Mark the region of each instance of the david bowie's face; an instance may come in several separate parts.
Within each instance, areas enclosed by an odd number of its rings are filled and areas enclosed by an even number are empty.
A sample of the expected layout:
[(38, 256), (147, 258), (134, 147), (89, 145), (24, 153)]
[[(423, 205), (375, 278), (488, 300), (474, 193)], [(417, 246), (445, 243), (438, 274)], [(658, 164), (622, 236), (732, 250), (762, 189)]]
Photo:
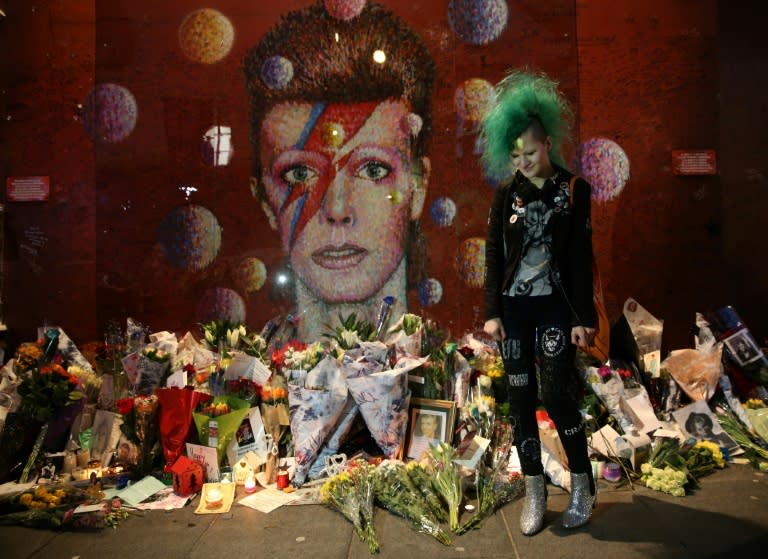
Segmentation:
[(267, 201), (277, 220), (283, 248), (289, 256), (292, 268), (310, 290), (320, 299), (334, 303), (360, 302), (375, 294), (391, 276), (404, 256), (409, 220), (418, 218), (422, 204), (413, 205), (414, 189), (422, 188), (411, 162), (411, 133), (402, 123), (409, 114), (407, 105), (401, 101), (388, 100), (379, 102), (328, 105), (321, 110), (309, 103), (286, 102), (273, 107), (264, 120), (261, 132), (262, 181)]

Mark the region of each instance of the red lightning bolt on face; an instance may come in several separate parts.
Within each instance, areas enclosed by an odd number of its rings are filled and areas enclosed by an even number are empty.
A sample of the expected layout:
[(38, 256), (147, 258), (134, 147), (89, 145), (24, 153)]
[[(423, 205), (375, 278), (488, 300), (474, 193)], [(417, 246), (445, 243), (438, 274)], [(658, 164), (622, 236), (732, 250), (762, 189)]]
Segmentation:
[[(299, 140), (294, 148), (319, 153), (339, 152), (351, 142), (381, 102), (375, 101), (366, 103), (345, 104), (315, 105)], [(331, 166), (327, 173), (321, 176), (311, 188), (292, 188), (280, 209), (281, 214), (294, 202), (298, 200), (291, 221), (289, 247), (292, 247), (295, 241), (311, 218), (318, 212), (328, 189), (336, 178), (337, 170), (344, 167), (351, 154), (351, 150)]]

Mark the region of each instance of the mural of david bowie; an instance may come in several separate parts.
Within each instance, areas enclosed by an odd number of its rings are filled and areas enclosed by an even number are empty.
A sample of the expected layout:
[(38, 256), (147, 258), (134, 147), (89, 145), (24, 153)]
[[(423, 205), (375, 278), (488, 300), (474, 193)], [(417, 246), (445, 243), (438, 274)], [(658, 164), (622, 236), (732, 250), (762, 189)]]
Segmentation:
[(433, 60), (418, 35), (393, 14), (375, 3), (368, 3), (358, 16), (346, 21), (333, 18), (320, 2), (303, 9), (288, 13), (245, 55), (244, 69), (250, 109), (250, 132), (253, 156), (251, 190), (279, 235), (289, 271), (295, 312), (291, 321), (274, 319), (268, 327), (308, 343), (317, 340), (351, 312), (373, 324), (384, 296), (394, 297), (391, 317), (398, 317), (407, 310), (406, 292), (424, 278), (425, 249), (418, 221), (424, 204), (431, 165), (426, 153), (431, 127), (431, 97), (434, 74)]

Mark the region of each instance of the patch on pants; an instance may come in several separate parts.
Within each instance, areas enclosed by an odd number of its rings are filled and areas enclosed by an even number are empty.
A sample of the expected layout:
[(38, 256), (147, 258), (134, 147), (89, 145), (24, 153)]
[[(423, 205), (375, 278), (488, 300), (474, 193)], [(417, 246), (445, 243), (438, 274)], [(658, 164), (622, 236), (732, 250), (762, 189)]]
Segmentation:
[(507, 338), (502, 341), (501, 347), (502, 357), (504, 359), (520, 359), (521, 353), (521, 343), (519, 339), (513, 339)]
[(547, 356), (552, 357), (559, 355), (566, 349), (566, 338), (565, 334), (561, 329), (554, 327), (549, 327), (541, 334), (541, 345), (543, 353)]
[(519, 446), (518, 450), (522, 456), (532, 461), (541, 460), (541, 450), (540, 441), (535, 438), (528, 438), (523, 441)]
[(516, 374), (512, 375), (512, 374), (508, 375), (509, 385), (513, 387), (520, 387), (527, 386), (528, 382), (528, 374), (524, 373), (522, 374)]

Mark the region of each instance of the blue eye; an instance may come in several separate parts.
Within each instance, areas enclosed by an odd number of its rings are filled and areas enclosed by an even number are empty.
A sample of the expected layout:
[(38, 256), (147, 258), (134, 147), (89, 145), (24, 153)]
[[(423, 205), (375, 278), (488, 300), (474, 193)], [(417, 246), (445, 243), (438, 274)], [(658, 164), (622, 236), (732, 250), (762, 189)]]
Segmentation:
[(359, 168), (356, 176), (360, 178), (377, 182), (382, 180), (388, 176), (391, 171), (391, 167), (379, 161), (369, 161)]
[(298, 165), (283, 172), (281, 175), (282, 180), (291, 185), (294, 186), (298, 184), (308, 184), (317, 179), (318, 173), (311, 168), (304, 165)]

